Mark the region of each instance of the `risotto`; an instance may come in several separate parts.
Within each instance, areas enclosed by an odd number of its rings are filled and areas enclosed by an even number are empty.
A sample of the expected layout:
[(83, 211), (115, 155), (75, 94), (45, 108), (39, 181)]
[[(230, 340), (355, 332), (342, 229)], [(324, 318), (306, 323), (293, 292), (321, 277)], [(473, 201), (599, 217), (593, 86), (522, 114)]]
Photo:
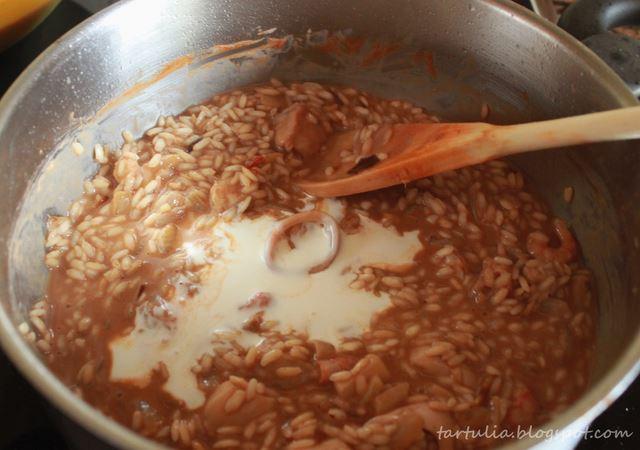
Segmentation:
[(255, 449), (291, 448), (344, 449), (484, 448), (499, 445), (502, 439), (484, 434), (445, 436), (443, 430), (510, 430), (543, 424), (574, 401), (586, 389), (594, 348), (596, 307), (590, 284), (590, 272), (579, 263), (579, 248), (566, 222), (554, 217), (518, 171), (502, 160), (438, 175), (402, 186), (340, 199), (314, 199), (297, 188), (294, 181), (308, 174), (326, 139), (335, 131), (360, 128), (358, 154), (344, 150), (341, 159), (356, 162), (376, 154), (367, 139), (384, 123), (438, 121), (422, 109), (404, 101), (382, 99), (353, 88), (273, 81), (221, 94), (174, 117), (163, 117), (137, 141), (127, 131), (120, 149), (96, 145), (93, 152), (100, 169), (65, 215), (49, 217), (45, 261), (51, 272), (47, 295), (33, 307), (21, 330), (41, 352), (53, 371), (79, 396), (99, 410), (142, 435), (173, 447), (196, 450), (222, 448)]

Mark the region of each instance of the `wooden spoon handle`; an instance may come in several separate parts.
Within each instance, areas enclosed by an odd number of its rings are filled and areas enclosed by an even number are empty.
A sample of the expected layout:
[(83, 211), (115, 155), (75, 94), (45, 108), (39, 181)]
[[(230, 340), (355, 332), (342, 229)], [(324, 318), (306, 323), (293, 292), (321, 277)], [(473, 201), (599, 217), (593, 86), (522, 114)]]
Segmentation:
[(493, 138), (502, 145), (496, 147), (495, 157), (499, 157), (536, 150), (568, 146), (589, 143), (632, 139), (640, 138), (640, 106), (544, 121), (513, 125), (495, 127), (491, 133)]

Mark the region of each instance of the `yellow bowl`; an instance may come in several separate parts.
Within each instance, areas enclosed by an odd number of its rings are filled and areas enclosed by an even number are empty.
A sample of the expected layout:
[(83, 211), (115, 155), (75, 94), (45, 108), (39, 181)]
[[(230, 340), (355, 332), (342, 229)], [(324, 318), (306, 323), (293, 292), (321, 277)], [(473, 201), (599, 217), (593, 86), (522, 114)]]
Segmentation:
[(26, 35), (38, 25), (57, 5), (60, 0), (0, 0), (0, 52)]

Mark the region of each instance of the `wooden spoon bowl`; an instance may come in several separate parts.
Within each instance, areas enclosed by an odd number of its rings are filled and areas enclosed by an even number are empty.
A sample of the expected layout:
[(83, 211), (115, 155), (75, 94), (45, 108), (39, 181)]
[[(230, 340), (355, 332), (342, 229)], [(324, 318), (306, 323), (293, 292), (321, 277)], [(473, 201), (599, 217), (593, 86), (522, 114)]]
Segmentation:
[(309, 159), (310, 174), (296, 183), (307, 193), (320, 197), (335, 197), (365, 192), (412, 181), (439, 173), (485, 162), (493, 159), (524, 152), (589, 143), (640, 138), (640, 106), (533, 123), (503, 126), (480, 123), (418, 123), (382, 125), (374, 129), (370, 127), (364, 129), (343, 131), (330, 136), (322, 150)]

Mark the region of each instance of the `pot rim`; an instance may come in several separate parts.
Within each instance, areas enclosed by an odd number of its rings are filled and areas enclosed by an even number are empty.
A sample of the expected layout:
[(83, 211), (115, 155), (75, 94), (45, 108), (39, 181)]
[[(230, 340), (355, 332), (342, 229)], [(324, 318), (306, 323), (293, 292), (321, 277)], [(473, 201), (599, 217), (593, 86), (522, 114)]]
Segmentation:
[[(47, 367), (21, 335), (4, 308), (0, 308), (0, 344), (10, 359), (31, 384), (57, 408), (80, 425), (105, 441), (122, 448), (151, 450), (167, 447), (145, 438), (126, 427), (107, 417), (71, 392)], [(640, 371), (640, 330), (638, 330), (629, 347), (623, 353), (613, 368), (596, 384), (590, 387), (586, 394), (555, 419), (544, 424), (544, 430), (560, 430), (572, 425), (578, 425), (584, 428), (611, 404), (632, 382)], [(524, 26), (528, 26), (556, 41), (569, 50), (576, 59), (593, 70), (603, 84), (608, 85), (613, 96), (621, 107), (637, 105), (637, 100), (619, 77), (595, 54), (566, 32), (530, 11), (508, 0), (476, 0), (489, 6), (507, 19), (517, 20)], [(12, 110), (18, 105), (21, 98), (38, 80), (47, 61), (55, 60), (61, 49), (78, 45), (84, 31), (97, 26), (113, 12), (132, 3), (153, 0), (123, 0), (104, 9), (71, 29), (39, 55), (19, 76), (0, 100), (0, 130), (8, 121)], [(517, 450), (532, 447), (544, 440), (543, 438), (529, 437), (524, 439), (507, 443), (502, 449)]]

